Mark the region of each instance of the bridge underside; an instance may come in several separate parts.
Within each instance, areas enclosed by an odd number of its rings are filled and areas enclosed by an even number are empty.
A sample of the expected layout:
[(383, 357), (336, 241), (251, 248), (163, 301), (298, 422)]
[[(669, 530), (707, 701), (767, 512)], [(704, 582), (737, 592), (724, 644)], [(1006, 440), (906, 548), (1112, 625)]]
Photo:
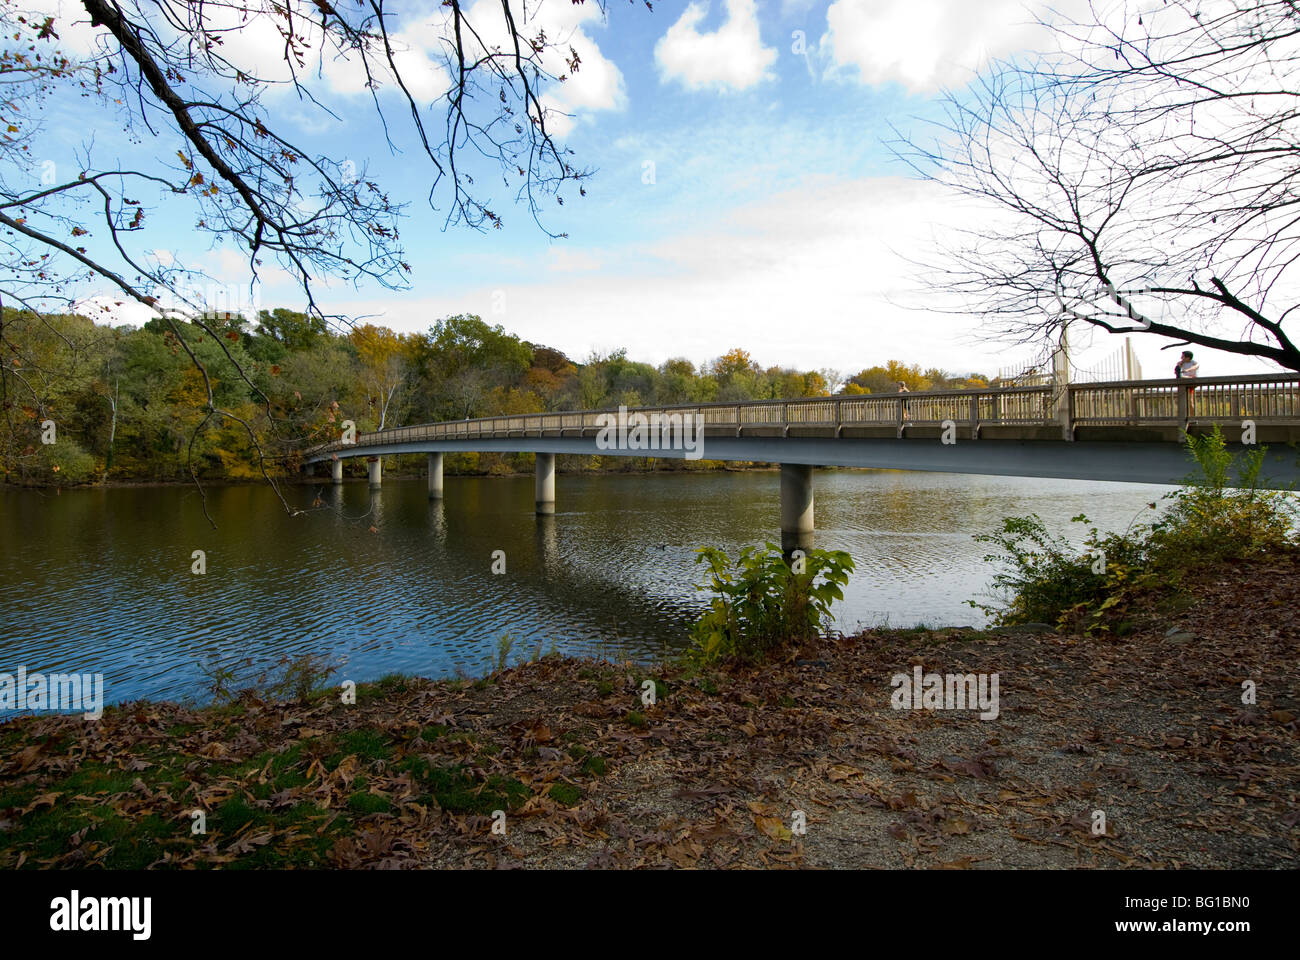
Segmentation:
[[(937, 439), (778, 437), (748, 436), (737, 437), (707, 436), (699, 447), (704, 459), (972, 474), (1147, 483), (1178, 485), (1197, 470), (1183, 445), (1173, 442), (1141, 442), (1038, 440), (960, 439), (949, 445)], [(468, 452), (528, 453), (650, 457), (685, 459), (684, 450), (599, 449), (594, 437), (530, 436), (423, 441), (350, 447), (336, 451), (339, 458)], [(1295, 450), (1281, 444), (1269, 447), (1262, 475), (1268, 487), (1283, 488), (1300, 481), (1300, 458)], [(332, 460), (334, 453), (321, 453), (307, 459), (307, 463)], [(1249, 448), (1229, 444), (1233, 453)]]

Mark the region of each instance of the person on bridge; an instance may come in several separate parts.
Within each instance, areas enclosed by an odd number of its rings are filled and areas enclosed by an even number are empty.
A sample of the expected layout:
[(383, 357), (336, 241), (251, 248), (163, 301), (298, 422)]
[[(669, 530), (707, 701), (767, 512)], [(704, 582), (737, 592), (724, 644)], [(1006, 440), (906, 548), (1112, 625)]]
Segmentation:
[[(898, 393), (905, 393), (910, 392), (905, 382), (900, 380), (901, 381), (897, 381)], [(905, 420), (910, 419), (907, 409), (906, 401), (902, 401), (902, 419)]]
[[(1194, 360), (1192, 351), (1184, 350), (1179, 361), (1175, 368), (1175, 377), (1179, 379), (1195, 379), (1199, 371), (1199, 364)], [(1188, 417), (1194, 414), (1194, 387), (1188, 385), (1187, 389), (1188, 401)]]

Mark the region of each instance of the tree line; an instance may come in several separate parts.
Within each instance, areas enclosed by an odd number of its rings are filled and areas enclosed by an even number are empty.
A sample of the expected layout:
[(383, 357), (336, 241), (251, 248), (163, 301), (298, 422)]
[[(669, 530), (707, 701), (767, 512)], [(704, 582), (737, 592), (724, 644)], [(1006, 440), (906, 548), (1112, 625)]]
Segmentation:
[[(207, 316), (198, 324), (157, 318), (139, 326), (97, 324), (81, 314), (46, 314), (5, 308), (0, 314), (0, 462), (5, 482), (34, 484), (197, 479), (245, 480), (292, 473), (301, 448), (338, 437), (343, 420), (352, 420), (360, 431), (446, 420), (579, 409), (798, 398), (896, 391), (901, 380), (911, 391), (988, 386), (988, 379), (975, 373), (961, 377), (892, 360), (846, 376), (836, 371), (761, 365), (739, 346), (702, 365), (680, 357), (656, 365), (630, 359), (625, 349), (574, 360), (552, 347), (528, 342), (469, 313), (440, 319), (422, 333), (401, 333), (370, 323), (334, 329), (317, 316), (284, 308), (259, 311), (253, 322), (237, 315)], [(465, 454), (448, 462), (448, 470), (468, 472), (510, 472), (527, 455)]]

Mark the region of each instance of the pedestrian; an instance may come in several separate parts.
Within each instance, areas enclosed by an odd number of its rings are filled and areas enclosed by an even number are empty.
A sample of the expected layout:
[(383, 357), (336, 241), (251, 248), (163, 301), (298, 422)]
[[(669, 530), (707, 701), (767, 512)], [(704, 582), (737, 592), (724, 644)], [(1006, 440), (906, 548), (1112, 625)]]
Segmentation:
[[(897, 381), (897, 393), (906, 393), (910, 392), (905, 382), (900, 380), (901, 381)], [(907, 409), (907, 405), (906, 401), (901, 401), (901, 406), (902, 410), (901, 415), (903, 420), (908, 420), (910, 417)]]
[[(1179, 361), (1175, 368), (1175, 377), (1179, 379), (1188, 379), (1193, 380), (1197, 378), (1199, 371), (1199, 365), (1194, 359), (1192, 351), (1184, 350)], [(1187, 410), (1189, 419), (1194, 413), (1194, 386), (1187, 386)]]

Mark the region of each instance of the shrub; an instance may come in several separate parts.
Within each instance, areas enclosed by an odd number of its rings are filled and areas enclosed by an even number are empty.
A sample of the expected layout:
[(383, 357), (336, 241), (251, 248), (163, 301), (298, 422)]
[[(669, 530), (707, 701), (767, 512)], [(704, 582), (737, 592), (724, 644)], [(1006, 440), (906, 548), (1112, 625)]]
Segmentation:
[(807, 550), (802, 563), (791, 566), (777, 546), (768, 542), (763, 548), (745, 547), (734, 561), (721, 549), (706, 547), (697, 550), (697, 563), (708, 564), (708, 582), (698, 588), (715, 593), (708, 609), (692, 627), (693, 657), (705, 663), (728, 659), (754, 662), (783, 646), (807, 641), (821, 634), (831, 621), (830, 606), (841, 598), (854, 564), (846, 551)]
[(239, 701), (275, 701), (288, 700), (303, 701), (323, 689), (328, 678), (339, 669), (338, 665), (332, 664), (322, 655), (308, 653), (293, 657), (282, 655), (275, 664), (258, 672), (254, 670), (252, 658), (247, 658), (232, 666), (222, 666), (218, 661), (199, 665), (199, 670), (207, 677), (209, 693), (216, 704), (230, 704)]
[(40, 448), (44, 464), (44, 470), (48, 478), (60, 484), (75, 484), (91, 480), (95, 470), (95, 459), (75, 442), (61, 436), (56, 443)]
[[(1047, 622), (1088, 633), (1109, 631), (1143, 590), (1168, 589), (1189, 571), (1208, 564), (1248, 559), (1269, 552), (1288, 549), (1294, 545), (1296, 503), (1289, 492), (1261, 489), (1260, 478), (1266, 447), (1236, 456), (1228, 451), (1217, 426), (1211, 435), (1187, 438), (1186, 445), (1200, 472), (1163, 498), (1172, 502), (1155, 521), (1130, 526), (1125, 532), (1103, 535), (1093, 526), (1079, 550), (1063, 537), (1052, 535), (1038, 515), (1004, 518), (1000, 532), (974, 535), (976, 540), (1000, 548), (984, 558), (1003, 566), (993, 577), (994, 593), (1000, 595), (997, 606), (967, 601), (999, 624)], [(1235, 468), (1237, 486), (1229, 486)], [(1082, 514), (1072, 521), (1089, 523)]]
[[(1228, 451), (1217, 425), (1211, 435), (1188, 438), (1187, 447), (1199, 466), (1199, 475), (1188, 479), (1184, 486), (1165, 497), (1173, 503), (1150, 528), (1150, 545), (1156, 565), (1189, 567), (1228, 560), (1248, 559), (1261, 554), (1288, 548), (1293, 541), (1296, 513), (1295, 497), (1288, 491), (1260, 489), (1260, 476), (1267, 448), (1258, 448), (1236, 456)], [(1239, 485), (1228, 486), (1235, 464)]]

